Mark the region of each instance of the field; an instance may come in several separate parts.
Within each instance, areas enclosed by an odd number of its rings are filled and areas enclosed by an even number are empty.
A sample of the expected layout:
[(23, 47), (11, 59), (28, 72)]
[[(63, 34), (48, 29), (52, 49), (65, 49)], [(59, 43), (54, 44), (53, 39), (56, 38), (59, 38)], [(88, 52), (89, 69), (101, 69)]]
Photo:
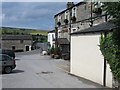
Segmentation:
[(0, 28), (0, 34), (10, 34), (14, 35), (23, 34), (27, 34), (36, 35), (38, 34), (41, 35), (39, 34), (47, 36), (47, 32), (49, 31), (45, 30), (40, 30), (30, 29), (16, 28), (7, 27), (4, 27)]
[(44, 31), (40, 30), (42, 31), (37, 30), (33, 30), (29, 32), (31, 33), (29, 34), (34, 35), (41, 34), (47, 36), (47, 31)]

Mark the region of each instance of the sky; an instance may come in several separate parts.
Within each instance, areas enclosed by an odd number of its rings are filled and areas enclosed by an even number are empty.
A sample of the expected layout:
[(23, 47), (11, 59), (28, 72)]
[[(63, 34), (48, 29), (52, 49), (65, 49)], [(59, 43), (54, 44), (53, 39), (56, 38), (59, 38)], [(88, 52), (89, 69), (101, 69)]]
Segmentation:
[(54, 28), (54, 15), (58, 13), (66, 8), (66, 2), (2, 2), (2, 6), (0, 2), (0, 8), (1, 6), (0, 10), (2, 7), (2, 11), (0, 13), (0, 21), (2, 21), (2, 26), (5, 27), (10, 27), (25, 28), (32, 29), (53, 30)]

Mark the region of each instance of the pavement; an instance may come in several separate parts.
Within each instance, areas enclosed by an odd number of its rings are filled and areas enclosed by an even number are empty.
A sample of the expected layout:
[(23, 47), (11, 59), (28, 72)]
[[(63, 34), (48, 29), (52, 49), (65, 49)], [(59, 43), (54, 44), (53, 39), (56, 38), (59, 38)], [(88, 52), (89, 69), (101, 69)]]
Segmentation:
[(16, 53), (16, 60), (17, 66), (15, 70), (10, 74), (3, 74), (2, 77), (2, 88), (104, 88), (100, 85), (85, 79), (71, 75), (69, 73), (69, 67), (70, 62), (65, 60), (59, 59), (53, 59), (49, 56), (47, 55), (43, 55), (39, 53), (39, 50), (35, 50), (37, 51), (28, 52)]

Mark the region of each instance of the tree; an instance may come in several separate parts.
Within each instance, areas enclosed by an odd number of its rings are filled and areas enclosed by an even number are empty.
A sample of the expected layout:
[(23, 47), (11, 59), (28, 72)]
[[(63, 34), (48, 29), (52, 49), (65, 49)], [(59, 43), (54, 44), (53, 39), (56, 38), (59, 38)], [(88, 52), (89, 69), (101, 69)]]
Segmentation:
[(112, 16), (112, 21), (119, 26), (120, 25), (119, 21), (120, 22), (120, 0), (118, 0), (119, 2), (105, 2), (104, 4), (104, 8), (106, 12), (106, 13), (110, 15), (111, 18)]

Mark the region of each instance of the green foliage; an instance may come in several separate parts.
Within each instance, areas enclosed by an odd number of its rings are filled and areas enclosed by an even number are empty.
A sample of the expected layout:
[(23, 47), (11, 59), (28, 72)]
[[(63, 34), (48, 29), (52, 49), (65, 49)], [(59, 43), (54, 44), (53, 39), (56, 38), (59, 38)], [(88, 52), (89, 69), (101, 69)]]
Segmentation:
[(60, 55), (60, 47), (55, 47), (54, 52), (55, 55)]
[[(120, 29), (117, 29), (115, 30), (111, 33), (108, 34), (107, 37), (103, 37), (105, 36), (101, 35), (100, 45), (100, 49), (105, 59), (106, 59), (110, 66), (112, 72), (114, 76), (118, 81), (119, 83), (120, 81)], [(115, 25), (120, 26), (120, 0), (117, 1), (119, 2), (104, 2), (104, 9), (106, 12), (106, 13), (110, 15), (111, 18), (112, 16), (112, 20), (111, 20)]]
[(104, 37), (104, 35), (101, 35), (100, 45), (100, 49), (105, 59), (106, 59), (110, 66), (112, 72), (114, 76), (118, 81), (119, 83), (120, 81), (120, 44), (119, 39), (120, 41), (120, 36), (117, 36), (117, 34), (120, 35), (120, 30), (117, 30), (113, 32), (108, 34), (107, 37)]
[(52, 48), (50, 50), (50, 54), (54, 54), (54, 51), (55, 49), (53, 45)]
[(60, 47), (55, 47), (55, 49), (53, 45), (52, 48), (50, 50), (50, 54), (60, 55), (61, 54), (60, 49)]
[(119, 2), (112, 2), (114, 1), (110, 2), (104, 2), (104, 7), (105, 5), (104, 10), (105, 8), (106, 13), (113, 17), (113, 20), (112, 20), (115, 24), (120, 25), (119, 21), (120, 23), (120, 0), (117, 1)]
[(94, 8), (93, 13), (95, 13), (101, 15), (102, 13), (102, 9), (100, 8)]

